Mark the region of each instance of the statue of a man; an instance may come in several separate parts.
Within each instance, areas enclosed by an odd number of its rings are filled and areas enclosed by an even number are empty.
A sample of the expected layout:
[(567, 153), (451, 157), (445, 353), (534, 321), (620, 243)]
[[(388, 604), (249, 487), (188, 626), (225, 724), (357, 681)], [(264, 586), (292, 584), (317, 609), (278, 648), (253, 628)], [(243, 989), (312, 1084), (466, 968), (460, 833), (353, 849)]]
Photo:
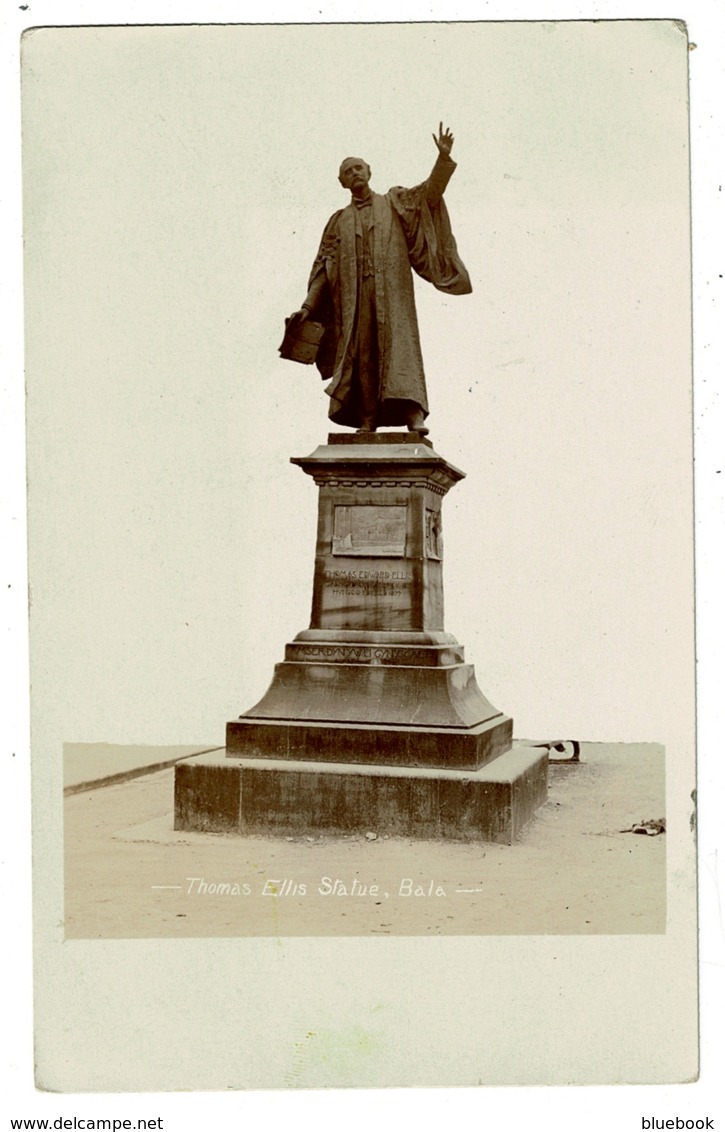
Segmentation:
[(329, 381), (330, 417), (334, 422), (357, 428), (359, 432), (374, 431), (380, 426), (401, 425), (426, 435), (427, 396), (415, 306), (411, 268), (438, 289), (455, 295), (471, 292), (470, 278), (457, 252), (442, 194), (456, 166), (450, 155), (454, 138), (441, 122), (435, 142), (439, 152), (431, 174), (423, 184), (411, 189), (394, 187), (383, 196), (370, 191), (370, 166), (360, 158), (347, 157), (340, 166), (339, 181), (352, 194), (350, 203), (331, 217), (325, 228), (302, 308), (291, 317), (296, 320), (312, 319), (325, 327), (316, 361), (322, 377)]

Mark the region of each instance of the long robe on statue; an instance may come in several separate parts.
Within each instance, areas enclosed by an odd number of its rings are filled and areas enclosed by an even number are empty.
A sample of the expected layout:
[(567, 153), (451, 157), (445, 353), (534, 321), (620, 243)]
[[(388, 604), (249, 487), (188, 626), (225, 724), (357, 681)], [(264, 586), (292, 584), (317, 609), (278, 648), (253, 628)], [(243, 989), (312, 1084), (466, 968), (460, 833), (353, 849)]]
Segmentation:
[(372, 193), (367, 202), (353, 202), (333, 215), (326, 225), (310, 277), (307, 303), (315, 320), (326, 326), (316, 361), (323, 379), (329, 380), (330, 418), (337, 423), (359, 428), (364, 418), (374, 417), (375, 426), (406, 424), (411, 410), (418, 408), (427, 416), (428, 406), (411, 268), (439, 290), (452, 294), (469, 294), (472, 288), (468, 274), (458, 254), (442, 194), (457, 163), (439, 156), (429, 179), (415, 188), (392, 187), (385, 196)]

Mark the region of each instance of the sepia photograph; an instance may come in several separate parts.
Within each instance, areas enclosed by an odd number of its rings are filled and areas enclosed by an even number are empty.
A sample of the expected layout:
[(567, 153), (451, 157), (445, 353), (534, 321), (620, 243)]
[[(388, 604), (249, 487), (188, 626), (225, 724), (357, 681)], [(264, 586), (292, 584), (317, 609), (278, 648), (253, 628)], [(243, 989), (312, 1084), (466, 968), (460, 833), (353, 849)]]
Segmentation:
[[(412, 1085), (658, 1084), (693, 1080), (698, 1062), (690, 143), (687, 26), (675, 19), (483, 22), (50, 26), (24, 31), (21, 60), (31, 706), (34, 818), (38, 1085), (53, 1092)], [(236, 1027), (271, 1013), (283, 1040), (192, 1056), (219, 1024), (218, 1002), (227, 994), (237, 1001)], [(526, 1020), (527, 1042), (486, 1041), (502, 1009)], [(120, 1056), (128, 1033), (151, 1011), (158, 1040)], [(99, 1044), (95, 1024), (125, 1000), (117, 1032)], [(547, 1046), (541, 1027), (554, 1008), (567, 1037)], [(423, 1019), (447, 1002), (431, 1046)], [(269, 998), (284, 957), (285, 994)]]

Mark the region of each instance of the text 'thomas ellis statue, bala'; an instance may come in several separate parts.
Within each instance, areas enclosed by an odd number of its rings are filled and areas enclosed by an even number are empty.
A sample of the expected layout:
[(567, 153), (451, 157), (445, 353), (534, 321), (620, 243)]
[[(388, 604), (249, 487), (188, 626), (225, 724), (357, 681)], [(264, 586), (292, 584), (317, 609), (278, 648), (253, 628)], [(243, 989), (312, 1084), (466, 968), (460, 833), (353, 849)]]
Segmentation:
[(438, 156), (428, 180), (413, 188), (393, 187), (384, 196), (370, 191), (370, 167), (361, 158), (347, 157), (340, 166), (339, 181), (351, 194), (351, 202), (332, 216), (325, 227), (302, 308), (287, 321), (290, 329), (309, 319), (325, 328), (315, 360), (322, 377), (329, 381), (330, 419), (367, 433), (381, 426), (405, 425), (410, 430), (426, 434), (427, 399), (411, 268), (441, 291), (462, 295), (472, 291), (469, 276), (457, 253), (443, 194), (457, 163), (450, 158), (454, 138), (441, 124), (436, 142)]

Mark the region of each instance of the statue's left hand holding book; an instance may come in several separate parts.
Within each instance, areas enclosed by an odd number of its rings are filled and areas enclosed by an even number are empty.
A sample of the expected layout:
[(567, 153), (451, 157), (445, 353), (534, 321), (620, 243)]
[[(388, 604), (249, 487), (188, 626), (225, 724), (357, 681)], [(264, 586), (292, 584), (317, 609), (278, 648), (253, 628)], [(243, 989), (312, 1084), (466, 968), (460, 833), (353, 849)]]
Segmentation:
[(279, 352), (282, 358), (308, 365), (314, 364), (319, 346), (325, 330), (323, 325), (313, 321), (307, 317), (307, 311), (297, 311), (285, 319), (285, 333), (284, 338), (279, 348)]

